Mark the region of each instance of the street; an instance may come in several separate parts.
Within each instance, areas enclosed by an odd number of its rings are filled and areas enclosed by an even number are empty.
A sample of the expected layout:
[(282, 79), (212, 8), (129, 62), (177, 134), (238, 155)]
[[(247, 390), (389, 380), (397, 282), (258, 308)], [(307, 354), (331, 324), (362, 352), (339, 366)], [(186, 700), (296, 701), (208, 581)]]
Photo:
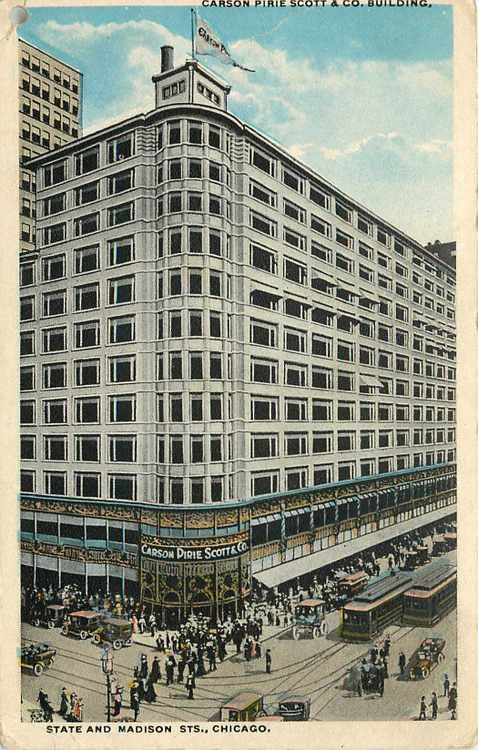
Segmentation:
[[(220, 706), (240, 692), (253, 691), (264, 695), (264, 706), (268, 714), (274, 713), (280, 700), (292, 695), (300, 695), (311, 699), (310, 719), (323, 721), (342, 720), (409, 720), (417, 718), (421, 695), (425, 695), (428, 706), (433, 690), (438, 696), (438, 719), (450, 719), (446, 700), (443, 696), (443, 674), (447, 673), (452, 684), (456, 678), (456, 612), (455, 609), (433, 628), (400, 627), (395, 625), (386, 628), (391, 637), (389, 665), (390, 676), (385, 681), (383, 698), (376, 694), (359, 697), (343, 689), (344, 676), (349, 668), (357, 664), (370, 648), (371, 643), (344, 643), (339, 636), (340, 613), (336, 611), (327, 616), (329, 634), (316, 640), (304, 638), (294, 642), (288, 629), (265, 626), (261, 643), (263, 657), (247, 662), (242, 654), (236, 655), (234, 646), (229, 643), (227, 659), (215, 671), (197, 679), (194, 700), (188, 700), (184, 684), (165, 685), (164, 654), (157, 653), (150, 635), (135, 636), (136, 641), (129, 647), (114, 652), (114, 672), (120, 685), (124, 686), (123, 703), (120, 718), (132, 718), (133, 714), (129, 707), (129, 686), (135, 665), (139, 663), (141, 653), (146, 653), (150, 666), (154, 655), (159, 656), (163, 678), (154, 686), (158, 697), (153, 705), (142, 701), (138, 721), (143, 722), (200, 721), (217, 720)], [(57, 651), (54, 665), (39, 677), (22, 673), (22, 691), (24, 707), (35, 705), (40, 687), (48, 693), (53, 708), (57, 710), (62, 687), (81, 696), (84, 704), (84, 721), (106, 721), (106, 687), (100, 661), (101, 648), (91, 642), (65, 637), (58, 629), (45, 630), (22, 624), (23, 639), (50, 643)], [(407, 659), (425, 637), (439, 634), (446, 639), (445, 660), (433, 670), (427, 679), (415, 681), (397, 679), (399, 650), (403, 650)], [(272, 656), (272, 674), (265, 674), (265, 650), (270, 648)], [(456, 553), (450, 552), (447, 557), (455, 563)], [(30, 720), (25, 710), (24, 720)]]

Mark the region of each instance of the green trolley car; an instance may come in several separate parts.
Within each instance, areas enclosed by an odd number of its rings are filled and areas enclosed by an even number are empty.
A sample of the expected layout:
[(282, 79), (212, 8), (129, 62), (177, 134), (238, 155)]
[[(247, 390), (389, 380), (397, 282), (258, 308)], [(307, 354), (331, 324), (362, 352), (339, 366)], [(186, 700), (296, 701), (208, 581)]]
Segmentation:
[(418, 626), (431, 626), (436, 624), (449, 612), (456, 607), (456, 597), (457, 583), (456, 566), (449, 564), (444, 561), (435, 561), (425, 569), (415, 576), (413, 586), (403, 596), (403, 624)]
[(341, 632), (343, 640), (371, 640), (381, 633), (383, 629), (394, 622), (400, 622), (402, 617), (403, 593), (412, 586), (413, 578), (410, 574), (399, 573), (385, 577), (370, 585), (364, 591), (343, 607), (342, 612), (342, 625)]

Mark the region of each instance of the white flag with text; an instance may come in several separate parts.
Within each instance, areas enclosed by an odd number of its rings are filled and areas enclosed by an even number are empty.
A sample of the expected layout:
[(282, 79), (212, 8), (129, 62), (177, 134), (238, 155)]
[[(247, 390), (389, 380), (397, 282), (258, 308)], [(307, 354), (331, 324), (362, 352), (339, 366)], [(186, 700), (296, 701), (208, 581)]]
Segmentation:
[(240, 68), (249, 72), (254, 72), (253, 70), (246, 68), (235, 61), (232, 57), (226, 46), (209, 24), (204, 21), (197, 13), (196, 16), (195, 51), (197, 55), (210, 55), (216, 58), (225, 64)]

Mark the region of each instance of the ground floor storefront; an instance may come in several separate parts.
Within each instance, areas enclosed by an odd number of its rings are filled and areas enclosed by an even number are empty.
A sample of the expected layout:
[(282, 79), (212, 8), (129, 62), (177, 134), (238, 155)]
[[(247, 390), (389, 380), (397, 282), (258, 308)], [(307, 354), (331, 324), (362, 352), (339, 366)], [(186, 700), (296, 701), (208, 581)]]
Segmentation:
[(456, 511), (456, 465), (446, 464), (304, 490), (256, 498), (240, 503), (224, 503), (205, 506), (172, 506), (25, 495), (21, 499), (22, 582), (26, 586), (59, 588), (75, 582), (87, 595), (99, 591), (133, 596), (157, 611), (163, 621), (173, 628), (192, 612), (218, 619), (241, 612), (255, 583), (270, 588), (306, 581), (316, 571), (418, 529), (452, 519)]

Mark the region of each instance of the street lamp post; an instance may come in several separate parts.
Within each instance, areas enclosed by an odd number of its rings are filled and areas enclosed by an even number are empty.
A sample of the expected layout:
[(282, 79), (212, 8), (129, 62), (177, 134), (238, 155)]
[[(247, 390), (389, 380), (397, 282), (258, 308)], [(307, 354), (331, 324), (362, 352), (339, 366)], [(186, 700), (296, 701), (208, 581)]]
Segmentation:
[(111, 648), (105, 646), (102, 652), (101, 657), (101, 664), (102, 670), (106, 677), (107, 701), (107, 721), (110, 722), (111, 720), (111, 675), (113, 672), (113, 656)]

